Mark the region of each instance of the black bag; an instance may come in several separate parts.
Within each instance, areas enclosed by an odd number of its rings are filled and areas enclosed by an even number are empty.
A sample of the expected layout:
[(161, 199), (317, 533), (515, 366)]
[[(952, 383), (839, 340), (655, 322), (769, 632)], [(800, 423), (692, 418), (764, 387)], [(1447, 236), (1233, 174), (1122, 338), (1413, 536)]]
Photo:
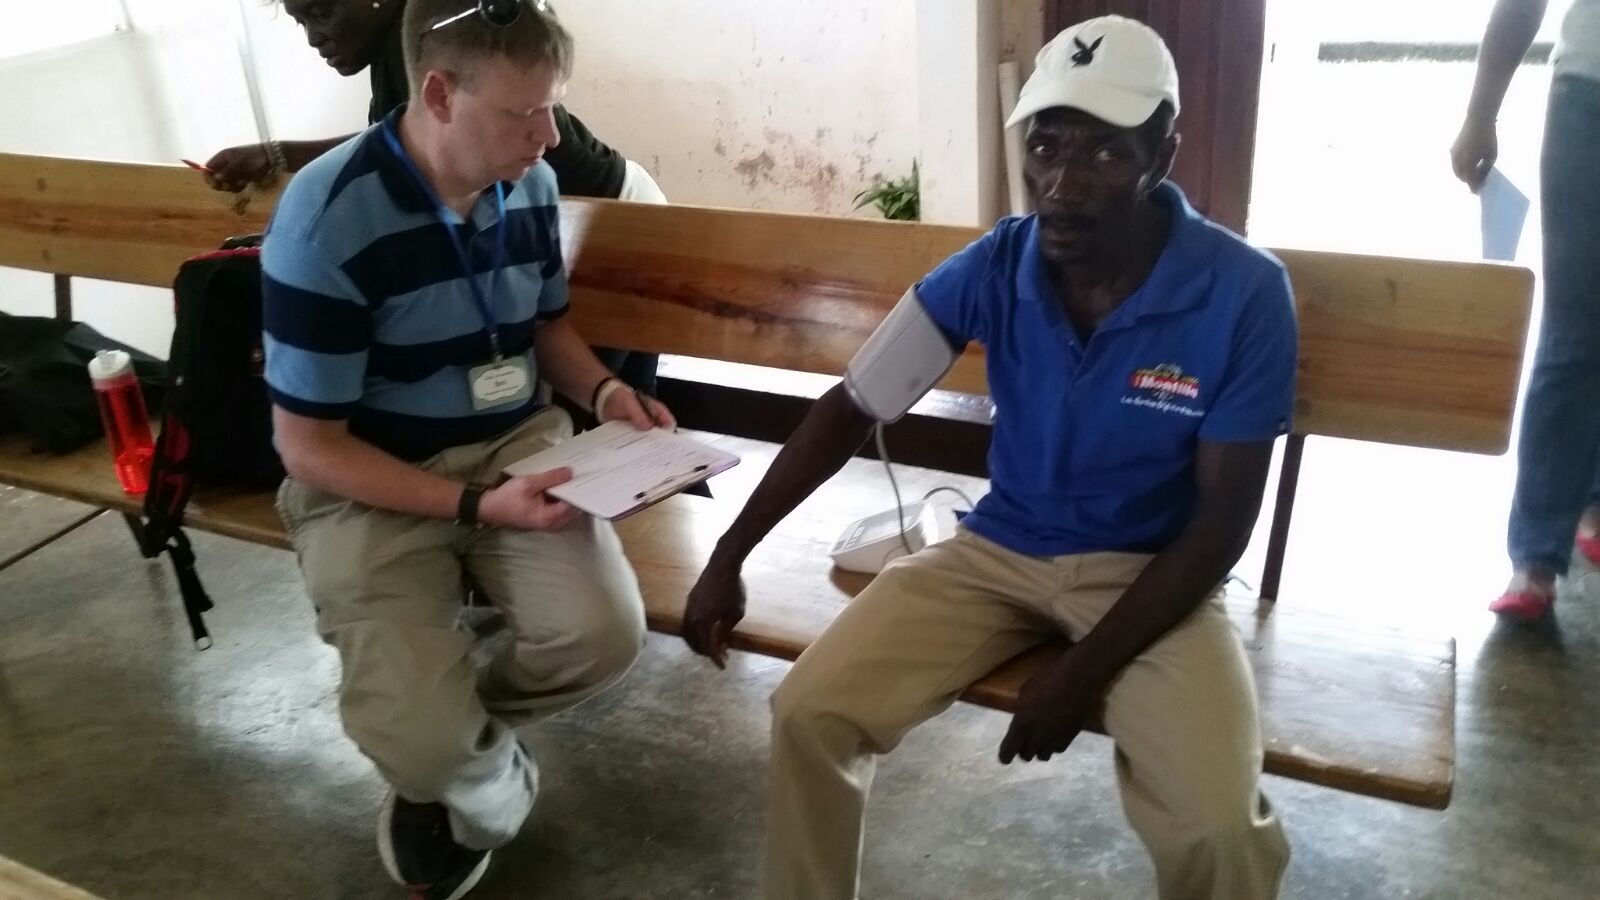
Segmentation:
[(176, 325), (169, 358), (167, 390), (144, 511), (140, 550), (150, 559), (166, 551), (172, 560), (196, 646), (204, 650), (211, 642), (201, 614), (213, 607), (194, 569), (194, 555), (182, 526), (186, 507), (196, 486), (276, 487), (286, 473), (272, 444), (270, 403), (265, 389), (259, 234), (228, 241), (221, 250), (187, 260), (175, 279)]
[(134, 373), (143, 390), (147, 404), (151, 410), (160, 409), (167, 369), (160, 360), (104, 336), (88, 325), (51, 318), (14, 316), (0, 313), (0, 433), (22, 431), (30, 438), (34, 452), (69, 453), (104, 436), (94, 391), (87, 372), (87, 364), (100, 350), (123, 350), (132, 357)]

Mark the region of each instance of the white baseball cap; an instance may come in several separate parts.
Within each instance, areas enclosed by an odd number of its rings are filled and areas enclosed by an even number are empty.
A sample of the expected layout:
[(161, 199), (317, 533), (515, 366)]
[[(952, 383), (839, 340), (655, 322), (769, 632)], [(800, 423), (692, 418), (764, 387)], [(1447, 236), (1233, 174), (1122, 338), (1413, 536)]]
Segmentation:
[(1010, 128), (1043, 110), (1058, 106), (1078, 109), (1119, 127), (1132, 128), (1145, 123), (1163, 101), (1170, 102), (1176, 113), (1179, 105), (1178, 78), (1173, 56), (1159, 34), (1143, 23), (1115, 15), (1091, 19), (1065, 29), (1041, 49), (1035, 60), (1035, 69), (1020, 92), (1019, 102), (1005, 126)]

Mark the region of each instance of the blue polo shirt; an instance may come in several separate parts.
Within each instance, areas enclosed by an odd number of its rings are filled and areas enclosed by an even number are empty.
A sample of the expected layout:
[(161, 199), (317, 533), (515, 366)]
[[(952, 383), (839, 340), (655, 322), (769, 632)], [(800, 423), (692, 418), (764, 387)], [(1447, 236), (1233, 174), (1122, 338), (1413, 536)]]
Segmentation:
[[(486, 292), (504, 356), (522, 356), (534, 374), (533, 342), (536, 327), (567, 312), (568, 287), (560, 249), (557, 180), (548, 165), (540, 163), (518, 182), (505, 184), (505, 218), (501, 221), (493, 188), (485, 192), (466, 219), (449, 211), (446, 221), (380, 132), (380, 123), (319, 158), (293, 177), (277, 206), (262, 249), (266, 378), (272, 402), (290, 412), (319, 419), (348, 420), (351, 433), (401, 458), (417, 462), (452, 446), (486, 440), (516, 427), (540, 408), (537, 397), (512, 405), (474, 411), (469, 384), (469, 369), (492, 360), (486, 324), (446, 230), (452, 228), (466, 245), (475, 276)], [(505, 265), (496, 280), (490, 278), (502, 232), (506, 242)], [(396, 127), (403, 107), (386, 120)]]
[(963, 522), (967, 528), (1020, 554), (1046, 556), (1106, 551), (1158, 552), (1182, 530), (1194, 505), (1194, 458), (1198, 441), (1249, 442), (1271, 440), (1289, 429), (1299, 340), (1287, 273), (1276, 259), (1197, 214), (1170, 182), (1154, 194), (1173, 211), (1168, 241), (1147, 281), (1106, 318), (1086, 343), (1077, 336), (1047, 275), (1034, 216), (1009, 219), (934, 270), (916, 289), (919, 300), (957, 348), (975, 340), (984, 347), (996, 416), (988, 462), (992, 490)]

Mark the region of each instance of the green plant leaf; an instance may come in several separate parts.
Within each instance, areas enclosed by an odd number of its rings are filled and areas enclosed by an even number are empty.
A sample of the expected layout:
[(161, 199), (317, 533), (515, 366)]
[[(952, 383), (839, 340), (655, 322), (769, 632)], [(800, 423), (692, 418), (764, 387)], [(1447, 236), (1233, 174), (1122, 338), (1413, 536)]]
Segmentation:
[(873, 186), (856, 195), (854, 209), (858, 210), (866, 206), (875, 206), (883, 217), (890, 220), (916, 220), (920, 218), (920, 170), (917, 161), (913, 159), (911, 175), (898, 179), (885, 179), (881, 175)]

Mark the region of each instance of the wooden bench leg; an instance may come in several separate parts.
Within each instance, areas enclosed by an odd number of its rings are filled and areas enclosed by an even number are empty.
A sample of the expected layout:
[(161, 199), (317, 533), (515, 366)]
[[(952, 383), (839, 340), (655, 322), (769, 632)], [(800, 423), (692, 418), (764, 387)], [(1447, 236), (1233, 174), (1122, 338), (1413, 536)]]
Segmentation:
[(1296, 495), (1304, 449), (1305, 436), (1291, 433), (1286, 443), (1281, 469), (1260, 593), (1261, 600), (1274, 602), (1278, 599), (1287, 541)]
[(54, 276), (55, 296), (55, 317), (62, 321), (71, 321), (73, 317), (71, 278), (67, 275), (58, 274)]
[(63, 527), (36, 541), (31, 543), (22, 549), (0, 560), (0, 572), (22, 560), (90, 521), (102, 513), (104, 509), (96, 509), (81, 516)]

